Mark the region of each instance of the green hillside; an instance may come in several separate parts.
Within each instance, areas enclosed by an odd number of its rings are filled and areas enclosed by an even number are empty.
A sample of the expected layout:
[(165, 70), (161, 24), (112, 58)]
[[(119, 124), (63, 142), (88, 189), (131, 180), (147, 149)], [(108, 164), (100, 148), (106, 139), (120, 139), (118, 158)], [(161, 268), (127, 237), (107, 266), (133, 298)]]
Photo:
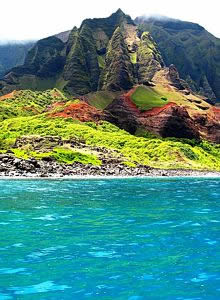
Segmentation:
[[(134, 166), (138, 164), (146, 165), (157, 168), (164, 168), (166, 169), (175, 168), (207, 170), (220, 170), (220, 146), (209, 143), (205, 141), (199, 141), (169, 138), (165, 139), (150, 135), (145, 132), (144, 137), (134, 136), (105, 121), (93, 122), (80, 122), (77, 118), (51, 117), (52, 103), (60, 103), (65, 108), (69, 101), (63, 94), (56, 90), (52, 90), (44, 93), (36, 93), (28, 91), (17, 92), (17, 97), (21, 101), (19, 106), (15, 93), (11, 98), (1, 99), (1, 105), (7, 105), (8, 111), (8, 119), (4, 119), (5, 111), (0, 110), (0, 148), (1, 152), (11, 151), (16, 156), (26, 159), (33, 157), (40, 159), (47, 157), (53, 157), (58, 161), (62, 163), (72, 163), (76, 160), (86, 164), (101, 164), (101, 160), (99, 156), (99, 152), (94, 152), (94, 147), (111, 150), (113, 155), (120, 156), (123, 162), (130, 166)], [(59, 142), (55, 142), (44, 145), (38, 150), (34, 149), (31, 143), (16, 144), (16, 140), (23, 138), (36, 139), (36, 137), (58, 137), (57, 141), (63, 140), (63, 146), (59, 146)], [(37, 109), (40, 103), (41, 110), (35, 111), (32, 115), (27, 113), (23, 105), (26, 101)], [(56, 108), (62, 111), (62, 106)], [(12, 114), (17, 110), (17, 115)]]
[(151, 109), (155, 107), (161, 107), (168, 103), (169, 102), (167, 98), (160, 94), (153, 88), (149, 87), (139, 86), (132, 95), (131, 97), (134, 103), (142, 110), (147, 110)]

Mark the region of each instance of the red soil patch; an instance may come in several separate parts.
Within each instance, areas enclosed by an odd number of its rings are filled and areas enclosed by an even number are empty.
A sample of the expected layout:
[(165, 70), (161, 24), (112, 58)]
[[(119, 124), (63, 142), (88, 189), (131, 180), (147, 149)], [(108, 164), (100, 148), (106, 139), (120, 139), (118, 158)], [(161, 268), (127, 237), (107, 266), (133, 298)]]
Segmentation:
[(10, 93), (2, 96), (0, 97), (0, 101), (1, 101), (12, 98), (14, 96), (15, 92), (16, 91), (14, 91)]
[(220, 108), (214, 107), (212, 107), (211, 110), (214, 115), (215, 118), (219, 121), (220, 121)]
[[(89, 105), (85, 102), (81, 102), (79, 103), (75, 103), (71, 104), (68, 106), (63, 108), (63, 110), (59, 112), (50, 114), (49, 117), (55, 117), (70, 118), (79, 120), (82, 122), (94, 121), (96, 122), (102, 119), (102, 115), (103, 115), (102, 111), (95, 108)], [(60, 102), (55, 105), (59, 106)]]
[(140, 110), (139, 109), (136, 105), (132, 100), (131, 97), (133, 93), (134, 93), (137, 88), (138, 87), (134, 87), (121, 97), (123, 98), (125, 103), (128, 107), (134, 111), (134, 113), (138, 114), (138, 115), (140, 114)]

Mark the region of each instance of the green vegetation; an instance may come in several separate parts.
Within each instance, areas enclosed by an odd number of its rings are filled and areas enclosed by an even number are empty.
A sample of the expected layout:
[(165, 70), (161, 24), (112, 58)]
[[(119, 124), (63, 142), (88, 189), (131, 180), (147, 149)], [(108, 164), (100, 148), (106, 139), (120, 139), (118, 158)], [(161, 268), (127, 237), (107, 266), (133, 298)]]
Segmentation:
[(105, 65), (105, 56), (103, 55), (98, 55), (98, 58), (97, 56), (98, 60), (99, 68), (103, 69)]
[(97, 92), (88, 94), (87, 96), (89, 99), (89, 104), (97, 108), (102, 110), (106, 108), (114, 99), (117, 94), (118, 94), (117, 92), (103, 91), (99, 91)]
[[(180, 74), (180, 77), (184, 79), (190, 78), (192, 88), (196, 89), (197, 93), (201, 87), (205, 90), (205, 94), (213, 95), (208, 91), (203, 78), (204, 74), (212, 90), (217, 98), (220, 98), (220, 58), (219, 54), (220, 40), (215, 37), (198, 24), (176, 20), (160, 20), (151, 18), (146, 20), (140, 19), (140, 23), (139, 28), (141, 32), (149, 31), (158, 46), (167, 66), (174, 64), (177, 68)], [(138, 18), (135, 22), (139, 23)]]
[(137, 53), (135, 52), (130, 54), (131, 61), (134, 65), (135, 64), (137, 63)]
[[(101, 147), (114, 150), (121, 154), (124, 159), (125, 164), (132, 166), (138, 163), (158, 168), (172, 168), (220, 170), (220, 146), (209, 143), (207, 141), (179, 140), (173, 138), (168, 139), (164, 139), (156, 137), (136, 137), (126, 132), (107, 122), (103, 122), (99, 124), (91, 123), (82, 123), (69, 119), (56, 118), (50, 119), (44, 114), (37, 116), (20, 117), (6, 120), (0, 123), (0, 150), (13, 149), (16, 138), (29, 135), (46, 136), (59, 136), (66, 141), (69, 140), (77, 140), (84, 143), (89, 146)], [(101, 164), (96, 156), (91, 153), (83, 153), (76, 149), (55, 148), (51, 150), (50, 156), (52, 156), (60, 162), (71, 163), (75, 161), (79, 161), (84, 163)], [(29, 152), (28, 157), (32, 156), (40, 158), (41, 155), (48, 155), (48, 153), (33, 153)], [(18, 156), (28, 154), (14, 149), (14, 153)]]
[(39, 92), (34, 92), (29, 90), (17, 91), (11, 94), (11, 96), (1, 101), (0, 110), (0, 121), (5, 119), (17, 117), (22, 116), (29, 116), (36, 115), (43, 112), (50, 105), (55, 102), (60, 102), (67, 101), (67, 99), (62, 92), (58, 91), (56, 88), (52, 90), (48, 90), (43, 92), (37, 91)]
[(142, 110), (147, 110), (151, 109), (155, 107), (160, 107), (164, 106), (168, 102), (167, 98), (162, 96), (153, 88), (149, 87), (139, 86), (132, 95), (131, 97), (134, 103)]
[(95, 155), (87, 153), (83, 153), (79, 151), (69, 149), (61, 148), (55, 148), (51, 156), (55, 158), (58, 162), (63, 163), (71, 164), (75, 162), (79, 162), (83, 164), (101, 165), (101, 162)]
[[(74, 162), (78, 162), (84, 164), (101, 165), (101, 161), (95, 155), (88, 153), (84, 153), (78, 150), (79, 151), (70, 148), (60, 147), (59, 148), (55, 148), (50, 152), (40, 152), (32, 151), (28, 149), (20, 149), (16, 148), (11, 150), (17, 158), (25, 159), (26, 160), (30, 158), (34, 158), (40, 160), (48, 157), (53, 158), (58, 162), (68, 164), (73, 164)], [(1, 150), (1, 152), (5, 150)]]

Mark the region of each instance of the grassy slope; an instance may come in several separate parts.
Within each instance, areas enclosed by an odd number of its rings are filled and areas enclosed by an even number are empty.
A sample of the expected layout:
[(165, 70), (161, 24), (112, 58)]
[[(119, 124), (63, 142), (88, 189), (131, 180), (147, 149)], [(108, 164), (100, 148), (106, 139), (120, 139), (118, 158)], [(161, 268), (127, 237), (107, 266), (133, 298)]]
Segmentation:
[(20, 91), (16, 91), (10, 94), (10, 97), (4, 96), (0, 97), (0, 121), (10, 118), (22, 116), (30, 116), (35, 115), (41, 113), (49, 106), (53, 103), (61, 101), (65, 101), (68, 99), (59, 91), (55, 89), (54, 90), (50, 90), (42, 92), (35, 92), (28, 90)]
[(117, 94), (117, 93), (112, 92), (108, 91), (99, 91), (97, 92), (91, 93), (87, 95), (87, 96), (89, 100), (89, 104), (97, 108), (102, 110), (106, 108), (114, 99)]
[(140, 109), (144, 110), (148, 110), (153, 108), (154, 107), (161, 107), (168, 103), (169, 102), (167, 98), (166, 97), (158, 93), (156, 89), (149, 87), (139, 86), (132, 95), (131, 97), (133, 101)]
[[(191, 93), (190, 95), (186, 95), (182, 93), (173, 87), (165, 77), (164, 71), (160, 71), (155, 74), (154, 79), (155, 87), (138, 86), (134, 92), (131, 96), (131, 98), (136, 105), (142, 110), (147, 110), (151, 109), (155, 107), (160, 107), (170, 102), (173, 102), (179, 105), (185, 106), (190, 114), (194, 112), (198, 112), (202, 113), (211, 107), (210, 105), (199, 97)], [(202, 106), (205, 110), (200, 110)]]
[(111, 124), (105, 122), (99, 125), (92, 123), (84, 123), (76, 122), (71, 119), (64, 119), (58, 118), (52, 119), (48, 118), (44, 115), (39, 116), (23, 117), (5, 120), (0, 125), (0, 149), (10, 149), (17, 137), (31, 135), (46, 136), (50, 135), (59, 136), (66, 140), (71, 139), (75, 139), (80, 141), (84, 141), (87, 145), (104, 147), (110, 149), (116, 150), (123, 155), (125, 161), (147, 165), (159, 168), (178, 168), (205, 169), (220, 170), (220, 147), (217, 145), (212, 145), (205, 141), (198, 143), (191, 141), (183, 140), (151, 138), (135, 137)]

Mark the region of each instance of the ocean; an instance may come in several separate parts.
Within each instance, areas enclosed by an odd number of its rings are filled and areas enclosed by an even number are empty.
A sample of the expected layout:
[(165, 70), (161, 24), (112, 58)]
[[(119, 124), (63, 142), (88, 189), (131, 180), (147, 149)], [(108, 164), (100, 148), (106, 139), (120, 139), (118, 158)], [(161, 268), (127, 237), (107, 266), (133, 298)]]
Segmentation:
[(214, 300), (220, 299), (220, 178), (166, 178), (95, 179), (63, 180), (0, 180), (0, 300), (13, 299), (54, 299), (105, 299), (119, 299), (137, 300), (141, 299)]

